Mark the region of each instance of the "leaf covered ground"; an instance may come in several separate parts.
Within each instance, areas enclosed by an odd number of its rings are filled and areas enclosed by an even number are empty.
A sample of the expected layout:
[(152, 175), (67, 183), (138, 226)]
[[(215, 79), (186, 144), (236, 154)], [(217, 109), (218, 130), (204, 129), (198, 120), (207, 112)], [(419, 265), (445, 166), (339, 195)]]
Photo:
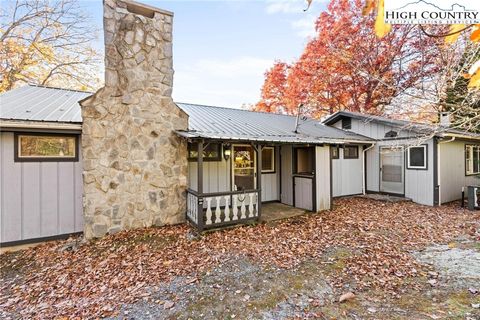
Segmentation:
[(460, 235), (479, 241), (480, 214), (467, 211), (455, 204), (439, 207), (427, 207), (408, 202), (390, 203), (358, 198), (335, 200), (333, 210), (272, 223), (246, 226), (208, 233), (195, 238), (189, 225), (182, 225), (126, 231), (78, 246), (71, 250), (60, 250), (69, 242), (63, 241), (49, 243), (15, 253), (1, 254), (0, 259), (0, 317), (25, 318), (87, 318), (115, 316), (123, 306), (150, 297), (153, 288), (165, 285), (180, 278), (193, 283), (227, 261), (246, 260), (264, 269), (273, 268), (291, 273), (305, 264), (317, 266), (323, 278), (335, 291), (342, 292), (345, 288), (357, 292), (381, 292), (381, 296), (400, 300), (405, 290), (421, 291), (423, 286), (414, 280), (427, 276), (429, 270), (414, 259), (412, 252), (436, 243), (448, 244)]

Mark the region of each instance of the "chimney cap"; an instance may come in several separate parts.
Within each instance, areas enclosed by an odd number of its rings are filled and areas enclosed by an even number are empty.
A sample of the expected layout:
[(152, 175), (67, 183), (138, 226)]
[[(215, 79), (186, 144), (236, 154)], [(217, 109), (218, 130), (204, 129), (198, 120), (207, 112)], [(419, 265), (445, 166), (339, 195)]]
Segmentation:
[(127, 10), (129, 10), (128, 7), (138, 10), (140, 15), (142, 10), (143, 11), (152, 11), (157, 12), (174, 17), (174, 13), (170, 11), (162, 9), (146, 4), (131, 0), (121, 0), (121, 2), (123, 2), (128, 5), (127, 6)]

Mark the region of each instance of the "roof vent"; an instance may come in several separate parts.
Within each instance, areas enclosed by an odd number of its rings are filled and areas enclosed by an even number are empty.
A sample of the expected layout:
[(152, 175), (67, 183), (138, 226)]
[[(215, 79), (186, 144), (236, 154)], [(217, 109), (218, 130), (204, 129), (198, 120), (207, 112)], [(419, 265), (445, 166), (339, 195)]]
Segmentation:
[(389, 132), (385, 133), (385, 138), (394, 138), (398, 136), (398, 132), (391, 130), (393, 131), (387, 131)]

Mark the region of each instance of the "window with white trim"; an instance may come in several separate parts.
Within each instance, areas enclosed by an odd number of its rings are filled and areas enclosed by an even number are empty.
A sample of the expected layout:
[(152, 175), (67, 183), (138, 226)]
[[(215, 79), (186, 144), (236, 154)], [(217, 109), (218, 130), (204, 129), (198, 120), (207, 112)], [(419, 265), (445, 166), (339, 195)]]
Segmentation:
[(427, 145), (419, 145), (421, 146), (417, 146), (409, 147), (407, 150), (407, 169), (417, 169), (426, 170), (427, 168)]
[(479, 174), (480, 172), (480, 145), (465, 145), (465, 159), (466, 175), (470, 175)]
[(275, 156), (274, 147), (264, 147), (262, 150), (262, 173), (274, 173), (275, 171)]

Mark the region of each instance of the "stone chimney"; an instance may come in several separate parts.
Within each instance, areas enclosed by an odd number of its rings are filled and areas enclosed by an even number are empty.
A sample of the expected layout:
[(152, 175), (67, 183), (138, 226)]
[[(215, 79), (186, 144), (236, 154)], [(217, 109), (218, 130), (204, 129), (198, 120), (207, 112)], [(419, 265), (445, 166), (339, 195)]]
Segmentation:
[(83, 122), (82, 141), (85, 231), (86, 238), (99, 237), (125, 229), (177, 223), (184, 221), (187, 166), (187, 153), (186, 142), (175, 135), (174, 130), (187, 129), (187, 115), (175, 105), (171, 97), (173, 81), (172, 54), (172, 23), (173, 13), (129, 0), (104, 0), (105, 68), (105, 86), (90, 97), (81, 101)]

